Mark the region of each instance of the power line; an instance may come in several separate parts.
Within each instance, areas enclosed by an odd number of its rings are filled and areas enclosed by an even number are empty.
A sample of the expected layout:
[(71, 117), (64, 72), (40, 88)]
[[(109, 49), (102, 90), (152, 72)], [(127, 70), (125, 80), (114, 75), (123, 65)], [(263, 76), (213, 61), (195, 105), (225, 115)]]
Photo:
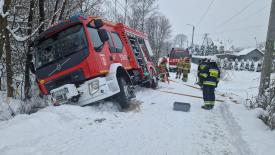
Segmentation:
[(237, 23), (241, 23), (248, 20), (250, 18), (260, 13), (266, 9), (264, 8), (266, 8), (270, 5), (267, 5), (263, 7), (250, 14), (249, 16), (245, 16), (247, 17), (242, 19), (238, 21), (237, 22)]
[(217, 28), (218, 28), (230, 22), (235, 18), (237, 17), (245, 11), (257, 1), (259, 0), (255, 0), (251, 2), (250, 3), (240, 10), (235, 14), (228, 19), (226, 20), (216, 27)]
[[(270, 5), (267, 5), (263, 7), (252, 13), (248, 16), (247, 16), (244, 18), (243, 18), (240, 20), (235, 23), (238, 23), (239, 24), (244, 22), (248, 20), (250, 18), (262, 12), (263, 11), (265, 11), (263, 10), (269, 6)], [(225, 30), (218, 32), (214, 32), (214, 34), (218, 34), (226, 32), (232, 32), (230, 31), (229, 31), (225, 29)], [(248, 28), (254, 27), (255, 28), (260, 26), (249, 26)], [(237, 30), (239, 30), (238, 27)], [(263, 27), (262, 25), (261, 27)], [(234, 28), (233, 30), (235, 30)]]
[(233, 32), (245, 30), (249, 29), (253, 29), (262, 28), (266, 26), (264, 25), (258, 25), (254, 26), (250, 26), (239, 28), (226, 30), (214, 33), (211, 33), (215, 35), (216, 35), (224, 33)]
[(216, 0), (212, 0), (208, 6), (206, 11), (205, 12), (202, 16), (197, 24), (198, 25), (203, 21), (210, 10), (210, 9), (214, 3), (215, 1)]

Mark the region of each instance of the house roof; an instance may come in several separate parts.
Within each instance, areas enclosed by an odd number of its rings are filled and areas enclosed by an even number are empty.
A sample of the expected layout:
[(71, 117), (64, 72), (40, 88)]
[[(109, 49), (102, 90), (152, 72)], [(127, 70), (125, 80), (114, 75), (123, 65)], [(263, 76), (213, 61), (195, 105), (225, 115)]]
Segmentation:
[(205, 56), (193, 55), (192, 58), (205, 59), (203, 58), (209, 59), (214, 58), (218, 58), (215, 56)]
[(237, 53), (234, 53), (234, 55), (238, 56), (242, 56), (246, 55), (255, 50), (259, 51), (262, 55), (263, 54), (259, 49), (253, 48), (247, 48), (249, 49), (245, 49)]

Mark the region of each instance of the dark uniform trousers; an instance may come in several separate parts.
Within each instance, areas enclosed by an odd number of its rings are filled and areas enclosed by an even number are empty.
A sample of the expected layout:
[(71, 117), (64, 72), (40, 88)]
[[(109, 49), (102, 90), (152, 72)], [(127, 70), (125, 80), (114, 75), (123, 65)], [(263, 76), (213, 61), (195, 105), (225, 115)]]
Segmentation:
[(208, 72), (206, 76), (205, 80), (203, 80), (203, 96), (205, 104), (205, 105), (209, 105), (214, 106), (215, 102), (215, 88), (216, 88), (220, 77), (220, 73), (219, 68), (215, 66), (211, 66), (211, 63), (209, 66)]
[(204, 85), (202, 89), (203, 91), (203, 98), (206, 106), (207, 105), (214, 105), (215, 103), (215, 87), (213, 86)]

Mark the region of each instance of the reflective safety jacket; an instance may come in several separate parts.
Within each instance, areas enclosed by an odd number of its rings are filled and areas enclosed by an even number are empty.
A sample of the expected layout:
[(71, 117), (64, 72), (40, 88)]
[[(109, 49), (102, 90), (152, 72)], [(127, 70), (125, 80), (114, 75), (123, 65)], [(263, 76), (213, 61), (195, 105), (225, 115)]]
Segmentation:
[(206, 76), (203, 81), (203, 85), (217, 87), (218, 81), (219, 83), (220, 75), (220, 70), (215, 62), (210, 62), (208, 66), (208, 68)]
[(182, 70), (183, 68), (184, 61), (182, 60), (180, 60), (177, 64), (177, 68)]
[(186, 60), (183, 64), (183, 71), (185, 72), (189, 72), (191, 67), (191, 63), (190, 62), (186, 62)]
[(198, 69), (198, 77), (203, 80), (203, 79), (207, 78), (208, 72), (208, 63), (207, 62), (203, 62), (199, 64)]
[(163, 62), (161, 63), (160, 63), (159, 67), (160, 73), (164, 73), (168, 71), (167, 66), (168, 65), (164, 62)]

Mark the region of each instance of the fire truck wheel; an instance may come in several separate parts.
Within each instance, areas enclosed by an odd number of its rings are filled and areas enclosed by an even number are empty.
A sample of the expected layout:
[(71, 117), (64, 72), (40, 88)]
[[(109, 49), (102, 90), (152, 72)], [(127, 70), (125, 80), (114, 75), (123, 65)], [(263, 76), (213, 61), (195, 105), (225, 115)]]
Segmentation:
[(118, 79), (118, 83), (120, 88), (120, 92), (117, 94), (116, 98), (119, 105), (121, 109), (127, 109), (129, 107), (130, 103), (131, 96), (130, 92), (130, 88), (129, 86), (123, 77), (119, 77)]

